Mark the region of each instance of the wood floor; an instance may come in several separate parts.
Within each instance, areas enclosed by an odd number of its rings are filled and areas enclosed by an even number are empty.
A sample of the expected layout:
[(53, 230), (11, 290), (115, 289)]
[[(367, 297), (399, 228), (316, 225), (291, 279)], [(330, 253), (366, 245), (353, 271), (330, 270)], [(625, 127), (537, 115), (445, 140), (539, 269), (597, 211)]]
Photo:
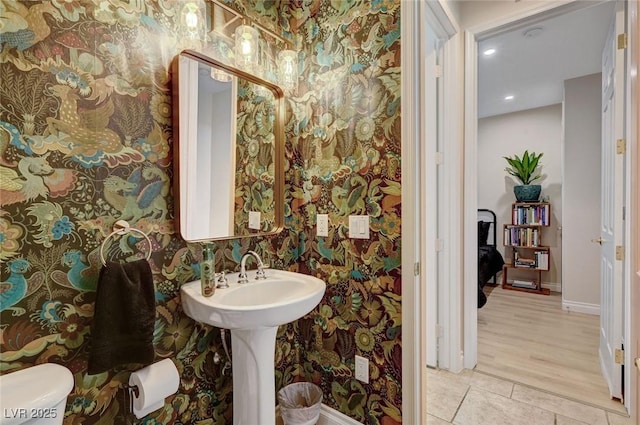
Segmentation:
[(478, 311), (478, 364), (475, 370), (617, 412), (625, 412), (624, 406), (620, 402), (610, 399), (607, 386), (600, 372), (598, 353), (599, 337), (599, 316), (563, 311), (561, 307), (561, 295), (555, 292), (548, 296), (511, 291), (498, 288), (484, 288), (488, 296), (488, 303)]

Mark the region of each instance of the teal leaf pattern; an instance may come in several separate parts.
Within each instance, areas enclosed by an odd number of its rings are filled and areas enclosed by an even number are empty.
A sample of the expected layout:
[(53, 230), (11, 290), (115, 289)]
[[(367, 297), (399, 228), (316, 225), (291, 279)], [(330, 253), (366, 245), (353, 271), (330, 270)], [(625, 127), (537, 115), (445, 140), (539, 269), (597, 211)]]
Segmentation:
[[(0, 299), (0, 374), (47, 362), (61, 363), (73, 372), (75, 385), (67, 400), (65, 424), (129, 423), (122, 399), (133, 364), (97, 375), (86, 374), (101, 245), (117, 219), (124, 219), (150, 236), (153, 252), (149, 260), (156, 289), (156, 326), (154, 335), (155, 359), (172, 358), (180, 373), (179, 389), (164, 406), (139, 422), (159, 424), (231, 423), (233, 414), (232, 375), (214, 355), (225, 357), (219, 330), (193, 322), (182, 312), (179, 286), (200, 277), (201, 246), (184, 242), (174, 229), (172, 94), (170, 60), (188, 45), (179, 31), (179, 2), (161, 0), (134, 2), (84, 0), (16, 1), (0, 0), (6, 19), (0, 33), (0, 249), (2, 293)], [(224, 4), (242, 13), (291, 42), (300, 53), (298, 92), (287, 94), (285, 124), (285, 229), (276, 236), (215, 242), (216, 270), (237, 270), (239, 258), (249, 249), (257, 250), (271, 267), (311, 274), (328, 282), (325, 297), (308, 316), (278, 329), (275, 370), (276, 389), (295, 381), (310, 381), (322, 387), (325, 404), (367, 425), (402, 423), (401, 265), (400, 0), (335, 0), (300, 2), (224, 0)], [(243, 210), (259, 210), (267, 217), (273, 215), (269, 138), (273, 115), (258, 102), (244, 102), (241, 111), (238, 181), (244, 182), (236, 191), (236, 202)], [(109, 258), (125, 261), (146, 257), (146, 242), (123, 237), (107, 249)], [(348, 215), (369, 214), (372, 237), (366, 240), (348, 239)], [(370, 359), (370, 384), (354, 380), (354, 357), (357, 353)], [(233, 52), (227, 39), (213, 38), (208, 47), (217, 58), (229, 62)], [(316, 213), (329, 215), (329, 237), (315, 236)]]

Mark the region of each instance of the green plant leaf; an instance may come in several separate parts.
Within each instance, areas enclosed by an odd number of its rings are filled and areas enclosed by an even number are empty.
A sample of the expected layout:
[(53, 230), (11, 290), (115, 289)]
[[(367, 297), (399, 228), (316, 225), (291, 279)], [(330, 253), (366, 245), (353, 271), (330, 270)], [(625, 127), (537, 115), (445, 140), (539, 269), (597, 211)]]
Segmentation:
[(529, 153), (526, 149), (521, 158), (516, 154), (511, 157), (503, 157), (508, 163), (510, 167), (505, 169), (505, 171), (519, 180), (522, 184), (527, 185), (541, 177), (539, 174), (535, 175), (536, 170), (539, 164), (539, 160), (543, 155), (543, 153), (537, 154), (534, 152)]

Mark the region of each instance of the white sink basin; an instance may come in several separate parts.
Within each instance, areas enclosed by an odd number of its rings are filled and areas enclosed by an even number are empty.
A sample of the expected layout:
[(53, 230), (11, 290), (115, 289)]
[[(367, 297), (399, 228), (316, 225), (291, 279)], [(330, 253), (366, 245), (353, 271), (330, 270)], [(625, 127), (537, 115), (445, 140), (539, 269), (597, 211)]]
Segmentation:
[(233, 425), (256, 424), (275, 425), (275, 394), (274, 363), (275, 343), (278, 326), (294, 321), (312, 310), (321, 300), (326, 288), (326, 283), (317, 278), (299, 273), (268, 269), (264, 280), (255, 280), (256, 270), (248, 271), (249, 283), (237, 284), (238, 273), (228, 275), (229, 288), (218, 288), (212, 297), (202, 297), (200, 280), (184, 284), (181, 288), (182, 305), (186, 314), (199, 322), (231, 330), (233, 383)]
[(249, 329), (279, 326), (294, 321), (312, 310), (321, 300), (326, 288), (325, 282), (315, 277), (293, 272), (268, 269), (266, 273), (267, 279), (255, 280), (255, 271), (249, 271), (249, 283), (237, 284), (238, 273), (228, 274), (229, 288), (218, 288), (213, 296), (209, 297), (202, 296), (200, 280), (184, 284), (181, 288), (182, 305), (186, 314), (199, 322), (227, 329)]

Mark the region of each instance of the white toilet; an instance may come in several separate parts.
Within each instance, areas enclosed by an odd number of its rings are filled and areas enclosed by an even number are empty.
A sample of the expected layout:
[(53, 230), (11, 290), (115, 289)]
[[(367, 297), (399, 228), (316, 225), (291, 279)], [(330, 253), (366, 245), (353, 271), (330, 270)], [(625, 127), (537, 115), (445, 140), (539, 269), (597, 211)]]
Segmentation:
[(0, 425), (7, 425), (23, 424), (28, 425), (54, 425), (63, 423), (67, 398), (74, 385), (73, 375), (66, 367), (52, 363), (45, 363), (0, 376)]

